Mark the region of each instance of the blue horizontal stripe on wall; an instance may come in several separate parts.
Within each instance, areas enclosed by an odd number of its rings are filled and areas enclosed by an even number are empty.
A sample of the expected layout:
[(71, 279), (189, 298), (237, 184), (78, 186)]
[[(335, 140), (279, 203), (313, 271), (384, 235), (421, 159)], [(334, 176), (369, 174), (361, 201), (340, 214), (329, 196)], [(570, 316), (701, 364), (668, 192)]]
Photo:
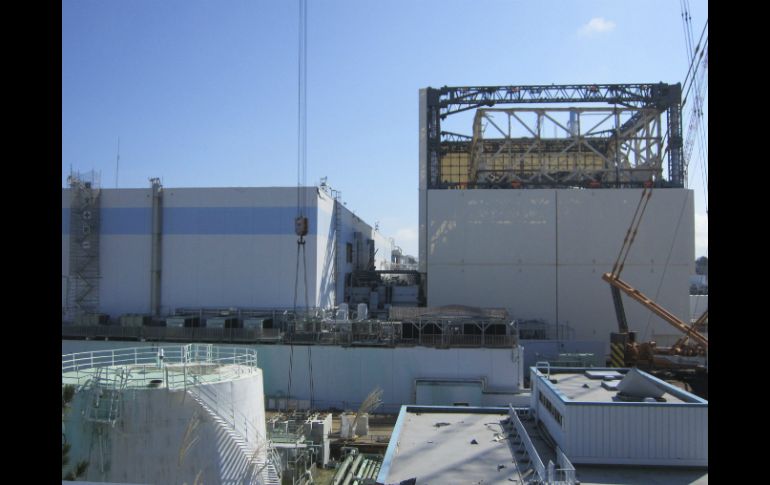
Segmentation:
[[(296, 207), (176, 207), (163, 209), (163, 234), (174, 235), (294, 235), (294, 219), (298, 213)], [(101, 220), (101, 235), (151, 235), (151, 208), (102, 208), (100, 212)], [(309, 222), (309, 233), (313, 234), (317, 228), (315, 207), (305, 209)], [(70, 234), (69, 209), (62, 209), (62, 234)]]

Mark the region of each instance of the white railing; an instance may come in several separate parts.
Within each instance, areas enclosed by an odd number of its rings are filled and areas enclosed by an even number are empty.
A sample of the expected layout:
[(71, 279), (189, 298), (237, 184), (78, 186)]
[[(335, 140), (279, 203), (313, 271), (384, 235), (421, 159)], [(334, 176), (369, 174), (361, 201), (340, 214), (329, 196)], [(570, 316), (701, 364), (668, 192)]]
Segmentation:
[(574, 485), (576, 482), (576, 470), (570, 461), (557, 445), (556, 452), (557, 464), (559, 468), (555, 470), (555, 472), (551, 479), (555, 484), (564, 485)]
[(209, 344), (189, 344), (178, 346), (143, 347), (86, 352), (62, 355), (62, 383), (82, 386), (94, 377), (97, 368), (104, 367), (129, 366), (131, 371), (127, 379), (127, 386), (148, 385), (150, 380), (158, 377), (156, 371), (162, 372), (166, 386), (171, 389), (186, 387), (188, 381), (187, 376), (195, 373), (193, 366), (207, 365), (234, 366), (211, 377), (212, 381), (221, 381), (236, 377), (246, 372), (253, 372), (257, 367), (257, 354), (255, 350), (241, 347), (222, 347)]
[(540, 481), (546, 481), (546, 472), (543, 463), (522, 423), (512, 405), (509, 405), (509, 413), (510, 419), (514, 426), (518, 435), (525, 447), (527, 453), (535, 471), (538, 475)]

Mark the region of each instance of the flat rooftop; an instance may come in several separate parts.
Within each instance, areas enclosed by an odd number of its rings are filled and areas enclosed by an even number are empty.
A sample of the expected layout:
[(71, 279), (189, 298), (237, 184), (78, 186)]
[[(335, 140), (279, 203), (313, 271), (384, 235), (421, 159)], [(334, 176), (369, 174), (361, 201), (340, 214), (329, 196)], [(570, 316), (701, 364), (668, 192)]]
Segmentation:
[[(563, 401), (568, 402), (602, 403), (609, 402), (621, 403), (639, 401), (626, 401), (616, 398), (619, 392), (618, 385), (624, 378), (629, 369), (620, 369), (616, 370), (599, 368), (581, 369), (577, 368), (551, 367), (548, 375), (542, 372), (545, 369), (532, 367), (532, 378), (538, 377), (559, 394)], [(643, 372), (636, 372), (637, 382), (644, 381), (645, 386), (653, 385), (657, 389), (663, 393), (660, 400), (655, 404), (684, 404), (707, 405), (707, 401), (697, 396), (648, 374)]]
[[(397, 483), (414, 478), (416, 485), (457, 483), (472, 484), (497, 484), (528, 483), (537, 478), (536, 474), (527, 474), (529, 464), (517, 462), (518, 455), (510, 439), (500, 439), (502, 423), (508, 419), (508, 408), (475, 408), (416, 406), (404, 407), (391, 437), (391, 441), (378, 478), (380, 483)], [(667, 485), (708, 484), (708, 469), (698, 468), (630, 466), (575, 465), (577, 481), (583, 485), (633, 484), (638, 485)], [(521, 420), (527, 433), (544, 464), (550, 461), (556, 462), (555, 451), (531, 420)]]
[[(554, 387), (570, 400), (580, 402), (616, 402), (613, 398), (617, 395), (618, 390), (611, 387), (608, 389), (606, 385), (612, 386), (616, 385), (623, 378), (609, 381), (601, 379), (590, 378), (583, 373), (552, 373), (551, 378), (556, 380)], [(689, 402), (667, 392), (662, 396), (666, 403), (684, 403)]]
[[(416, 484), (478, 483), (491, 484), (501, 484), (522, 483), (515, 454), (509, 439), (499, 437), (506, 434), (501, 423), (508, 419), (508, 410), (504, 408), (469, 408), (465, 413), (461, 408), (454, 412), (442, 412), (439, 407), (434, 411), (429, 407), (409, 406), (394, 431), (390, 441), (397, 440), (392, 454), (386, 456), (380, 473), (385, 473), (384, 483), (396, 483), (416, 477)], [(522, 474), (528, 467), (522, 465)]]

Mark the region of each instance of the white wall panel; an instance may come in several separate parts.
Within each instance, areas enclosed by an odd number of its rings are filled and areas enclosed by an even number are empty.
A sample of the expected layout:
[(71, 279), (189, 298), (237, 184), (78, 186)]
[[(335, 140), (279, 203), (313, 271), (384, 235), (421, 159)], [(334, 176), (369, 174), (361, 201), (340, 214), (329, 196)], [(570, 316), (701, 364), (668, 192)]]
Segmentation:
[[(296, 260), (296, 236), (246, 235), (165, 235), (163, 239), (162, 300), (162, 312), (168, 312), (180, 306), (289, 307), (293, 306)], [(314, 261), (315, 237), (307, 238), (309, 298), (312, 303), (315, 296), (313, 284), (315, 269)], [(304, 295), (300, 291), (298, 305), (303, 305)]]
[(538, 190), (524, 191), (494, 190), (429, 190), (428, 264), (552, 264), (555, 260), (555, 208), (553, 191)]
[(699, 318), (708, 308), (708, 295), (690, 295), (690, 318), (695, 319)]
[[(574, 329), (574, 337), (579, 340), (609, 340), (609, 333), (619, 331), (611, 294), (610, 285), (601, 279), (601, 270), (595, 266), (564, 265), (559, 267), (558, 279), (559, 287), (559, 320)], [(683, 266), (673, 266), (665, 268), (661, 265), (643, 267), (639, 266), (627, 267), (623, 273), (623, 279), (672, 313), (687, 321), (689, 299), (681, 284), (687, 277), (687, 268)], [(639, 303), (624, 295), (622, 297), (629, 327), (633, 331), (637, 331), (640, 339), (652, 337), (652, 333), (669, 334), (677, 332), (672, 326), (653, 314)]]
[[(622, 245), (641, 195), (642, 189), (552, 190), (556, 195), (558, 230), (558, 252), (560, 265), (596, 265), (606, 272), (610, 271)], [(636, 265), (665, 264), (668, 258), (668, 265), (685, 265), (689, 268), (694, 268), (694, 219), (692, 191), (684, 189), (653, 190), (625, 265)]]
[(116, 317), (126, 313), (150, 313), (150, 269), (151, 237), (138, 235), (101, 235), (100, 240), (100, 274), (99, 289), (100, 311)]
[[(542, 318), (552, 323), (567, 323), (575, 329), (575, 338), (607, 340), (609, 333), (617, 328), (609, 285), (600, 278), (602, 274), (611, 270), (641, 195), (640, 189), (570, 190), (543, 189), (537, 190), (428, 190), (428, 306), (459, 304), (508, 308), (515, 318)], [(694, 221), (691, 189), (654, 190), (622, 274), (623, 279), (682, 319), (689, 318), (689, 279), (694, 263)], [(671, 333), (676, 331), (634, 301), (624, 297), (629, 323), (643, 337), (651, 337), (653, 332)]]
[[(707, 406), (623, 405), (608, 404), (604, 405), (568, 405), (569, 435), (563, 449), (573, 463), (587, 463), (680, 466), (708, 466), (708, 410)], [(577, 428), (573, 427), (573, 423), (579, 423)]]
[(454, 265), (430, 264), (430, 280), (428, 298), (429, 306), (461, 304), (480, 307), (509, 308), (517, 318), (543, 318), (553, 321), (555, 317), (556, 300), (555, 281), (555, 267), (543, 265)]
[(100, 193), (100, 203), (102, 208), (152, 208), (152, 197), (150, 189), (131, 188), (133, 189), (102, 189)]
[[(242, 188), (225, 187), (221, 188), (164, 188), (164, 206), (171, 207), (297, 207), (297, 189), (289, 187), (248, 187)], [(317, 196), (318, 190), (315, 186), (303, 189), (308, 204), (312, 204)]]
[(335, 245), (340, 242), (335, 239), (334, 228), (334, 199), (323, 192), (319, 192), (317, 202), (317, 232), (315, 260), (316, 264), (316, 293), (318, 297), (316, 305), (324, 308), (335, 306), (336, 295), (342, 295), (341, 291), (342, 285), (337, 282), (340, 289), (335, 293), (334, 275), (335, 263)]

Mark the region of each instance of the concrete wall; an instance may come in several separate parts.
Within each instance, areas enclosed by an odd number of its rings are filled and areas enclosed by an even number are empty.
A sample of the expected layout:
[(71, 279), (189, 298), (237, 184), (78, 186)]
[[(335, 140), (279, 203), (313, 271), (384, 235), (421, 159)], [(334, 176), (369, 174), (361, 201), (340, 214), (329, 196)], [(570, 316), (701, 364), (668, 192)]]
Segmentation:
[[(428, 215), (427, 242), (428, 306), (462, 304), (486, 307), (506, 307), (515, 318), (540, 318), (574, 327), (576, 339), (608, 341), (609, 332), (618, 330), (609, 285), (600, 277), (612, 269), (641, 194), (638, 189), (570, 190), (543, 189), (539, 190), (428, 190)], [(692, 191), (684, 189), (654, 190), (622, 275), (623, 279), (681, 318), (689, 318), (689, 278), (694, 266), (694, 236)], [(643, 337), (672, 328), (640, 305), (624, 296), (629, 325)]]
[[(304, 400), (310, 399), (310, 370), (309, 359), (312, 355), (314, 398), (317, 406), (323, 408), (357, 409), (368, 394), (378, 386), (383, 389), (383, 412), (396, 412), (402, 404), (415, 403), (415, 378), (472, 379), (486, 378), (487, 391), (508, 392), (503, 395), (503, 405), (510, 401), (510, 394), (521, 389), (522, 367), (520, 356), (515, 349), (439, 349), (415, 347), (411, 348), (374, 348), (295, 345), (293, 349), (292, 382), (291, 396)], [(259, 367), (263, 370), (265, 395), (270, 397), (287, 395), (291, 348), (287, 345), (256, 345), (248, 347), (256, 349)], [(139, 342), (91, 341), (62, 340), (62, 354), (113, 348), (139, 347)], [(493, 395), (485, 396), (484, 405), (500, 405)]]

